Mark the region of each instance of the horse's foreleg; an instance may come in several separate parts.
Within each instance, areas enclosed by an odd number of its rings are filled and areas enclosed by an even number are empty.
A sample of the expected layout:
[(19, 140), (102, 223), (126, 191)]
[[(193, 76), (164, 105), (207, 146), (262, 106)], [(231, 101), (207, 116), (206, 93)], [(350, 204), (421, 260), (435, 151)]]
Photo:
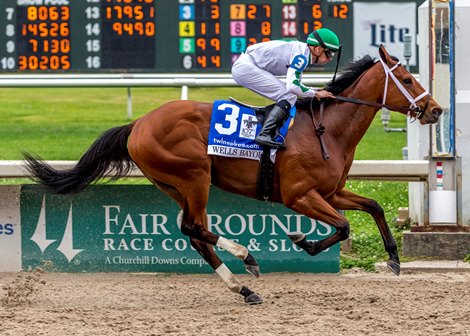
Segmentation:
[(333, 208), (315, 191), (312, 190), (298, 198), (291, 204), (285, 204), (295, 211), (310, 218), (316, 219), (333, 226), (337, 230), (334, 234), (322, 240), (315, 242), (309, 241), (304, 233), (291, 233), (287, 235), (295, 244), (302, 248), (308, 253), (313, 256), (341, 241), (349, 237), (349, 222)]
[(263, 302), (262, 298), (254, 292), (247, 287), (242, 284), (228, 268), (219, 258), (216, 254), (212, 246), (208, 244), (202, 242), (196, 239), (191, 237), (190, 240), (191, 244), (196, 250), (203, 258), (214, 270), (226, 284), (232, 292), (238, 293), (244, 296), (246, 303), (251, 304), (258, 304)]
[(335, 195), (330, 202), (333, 207), (339, 210), (358, 210), (367, 212), (373, 217), (378, 227), (384, 243), (385, 249), (388, 253), (390, 258), (387, 262), (387, 266), (394, 274), (399, 275), (400, 271), (400, 263), (398, 254), (397, 245), (388, 225), (385, 218), (383, 209), (375, 200), (364, 197), (347, 190), (343, 189)]

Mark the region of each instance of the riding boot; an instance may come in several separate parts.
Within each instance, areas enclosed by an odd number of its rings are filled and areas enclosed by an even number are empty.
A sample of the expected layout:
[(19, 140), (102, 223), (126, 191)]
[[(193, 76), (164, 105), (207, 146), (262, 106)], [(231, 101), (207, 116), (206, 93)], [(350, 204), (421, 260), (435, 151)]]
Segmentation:
[(270, 147), (275, 148), (284, 148), (285, 144), (283, 139), (279, 142), (275, 140), (276, 137), (279, 133), (279, 129), (288, 118), (291, 106), (287, 100), (282, 100), (278, 102), (268, 114), (260, 132), (256, 138), (255, 137), (255, 142), (261, 145)]

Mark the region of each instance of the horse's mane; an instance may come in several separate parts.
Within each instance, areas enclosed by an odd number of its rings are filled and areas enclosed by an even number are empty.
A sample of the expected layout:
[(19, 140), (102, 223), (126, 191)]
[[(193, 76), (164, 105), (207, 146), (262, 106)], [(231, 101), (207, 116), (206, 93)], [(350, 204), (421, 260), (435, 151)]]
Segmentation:
[[(368, 55), (363, 57), (363, 58), (353, 62), (348, 63), (341, 72), (340, 76), (333, 82), (331, 81), (327, 83), (325, 89), (336, 95), (340, 94), (342, 92), (350, 86), (367, 70), (372, 67), (375, 63), (375, 59)], [(309, 98), (299, 99), (296, 103), (296, 107), (303, 110), (307, 110), (310, 109), (311, 99)], [(313, 107), (318, 106), (318, 100), (314, 99), (313, 103)]]

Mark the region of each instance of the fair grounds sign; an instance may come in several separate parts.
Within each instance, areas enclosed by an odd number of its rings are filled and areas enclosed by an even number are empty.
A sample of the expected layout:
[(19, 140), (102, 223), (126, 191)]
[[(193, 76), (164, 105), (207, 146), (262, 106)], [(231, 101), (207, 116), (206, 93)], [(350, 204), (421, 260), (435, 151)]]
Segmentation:
[[(181, 234), (179, 227), (181, 213), (175, 203), (152, 186), (128, 186), (119, 185), (95, 186), (84, 193), (72, 197), (47, 194), (38, 186), (28, 185), (21, 187), (20, 200), (21, 229), (11, 234), (21, 235), (21, 264), (23, 269), (33, 269), (46, 263), (53, 265), (53, 269), (62, 272), (157, 272), (212, 273), (211, 269), (191, 246), (187, 237)], [(256, 201), (224, 192), (213, 187), (208, 209), (208, 221), (210, 230), (227, 238), (235, 240), (246, 246), (259, 262), (262, 272), (295, 272), (334, 273), (339, 272), (339, 244), (313, 258), (290, 242), (285, 232), (302, 231), (312, 240), (322, 239), (334, 232), (330, 226), (297, 214), (278, 204)], [(219, 251), (219, 255), (235, 273), (245, 273), (243, 263), (225, 251)]]

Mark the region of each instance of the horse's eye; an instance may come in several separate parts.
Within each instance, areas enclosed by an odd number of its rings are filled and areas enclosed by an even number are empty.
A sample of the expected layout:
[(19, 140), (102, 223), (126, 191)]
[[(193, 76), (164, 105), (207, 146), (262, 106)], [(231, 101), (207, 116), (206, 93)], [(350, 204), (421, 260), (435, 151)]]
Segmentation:
[(404, 78), (404, 83), (407, 84), (411, 84), (412, 82), (410, 78), (406, 78), (405, 80)]

